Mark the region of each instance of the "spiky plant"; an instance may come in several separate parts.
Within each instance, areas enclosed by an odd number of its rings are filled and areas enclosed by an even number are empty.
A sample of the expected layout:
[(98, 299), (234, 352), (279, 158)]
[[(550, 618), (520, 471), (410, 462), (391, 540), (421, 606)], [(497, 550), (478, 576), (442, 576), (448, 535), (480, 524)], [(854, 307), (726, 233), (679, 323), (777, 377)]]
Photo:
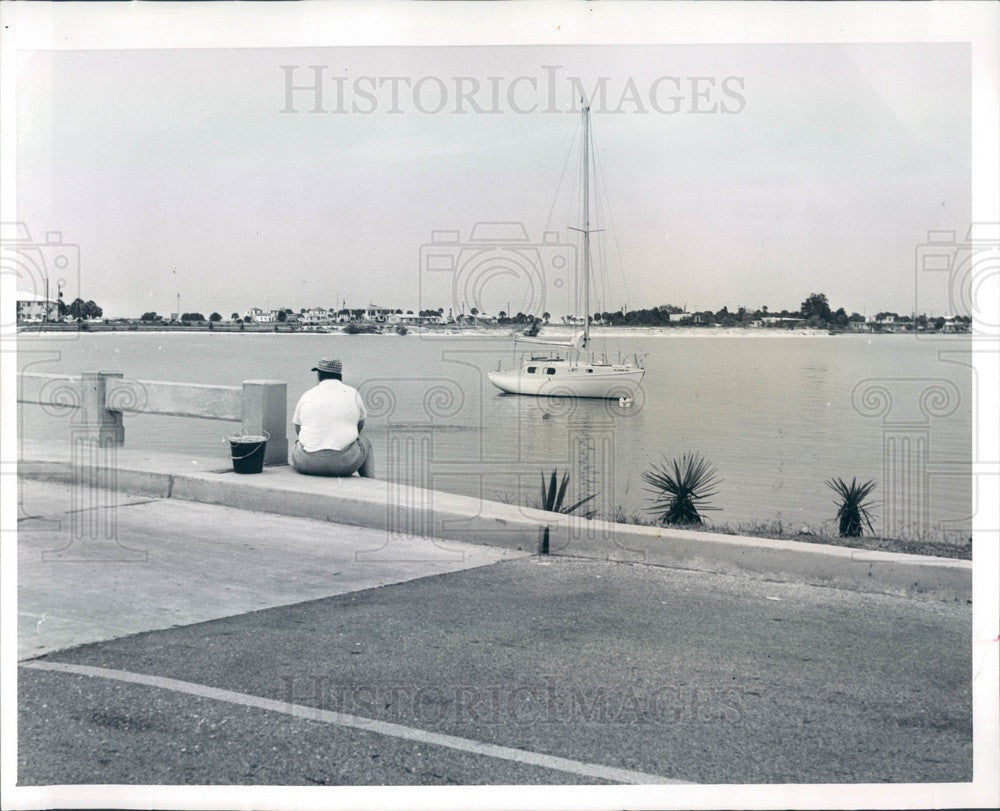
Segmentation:
[(868, 498), (876, 486), (875, 480), (870, 480), (860, 485), (854, 477), (849, 485), (839, 477), (828, 480), (826, 483), (838, 496), (836, 517), (839, 524), (839, 536), (844, 537), (861, 537), (863, 533), (862, 520), (866, 523), (870, 531), (874, 534), (871, 518), (868, 508), (872, 506)]
[(650, 486), (645, 489), (653, 494), (652, 505), (648, 510), (657, 515), (659, 524), (669, 525), (702, 524), (701, 510), (717, 509), (707, 505), (707, 500), (715, 495), (719, 481), (715, 467), (699, 454), (687, 453), (679, 460), (665, 461), (654, 465), (641, 476)]
[(561, 481), (557, 481), (558, 473), (554, 468), (547, 483), (544, 471), (541, 475), (541, 501), (538, 509), (567, 514), (572, 513), (596, 497), (596, 493), (586, 497), (569, 506), (564, 504), (569, 481), (569, 473), (563, 473)]

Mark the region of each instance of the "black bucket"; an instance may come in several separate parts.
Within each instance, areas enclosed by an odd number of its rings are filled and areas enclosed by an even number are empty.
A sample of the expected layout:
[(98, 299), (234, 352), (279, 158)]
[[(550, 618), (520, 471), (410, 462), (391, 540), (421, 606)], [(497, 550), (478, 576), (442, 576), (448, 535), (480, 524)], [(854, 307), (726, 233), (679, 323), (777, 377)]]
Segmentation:
[(242, 435), (229, 438), (234, 472), (240, 474), (250, 474), (261, 473), (263, 470), (266, 446), (268, 437), (260, 435)]

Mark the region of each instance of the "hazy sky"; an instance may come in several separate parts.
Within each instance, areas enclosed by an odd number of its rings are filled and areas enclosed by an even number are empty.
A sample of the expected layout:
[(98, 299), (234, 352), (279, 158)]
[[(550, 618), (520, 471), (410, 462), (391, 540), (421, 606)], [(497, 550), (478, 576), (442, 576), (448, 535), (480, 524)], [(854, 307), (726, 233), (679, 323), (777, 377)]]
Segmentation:
[[(363, 306), (370, 301), (407, 308), (453, 306), (449, 272), (429, 272), (420, 251), (436, 229), (460, 231), (459, 242), (440, 251), (468, 274), (472, 253), (462, 250), (476, 221), (520, 221), (536, 245), (550, 219), (559, 244), (577, 244), (578, 216), (568, 193), (579, 173), (576, 158), (567, 159), (580, 117), (548, 108), (569, 109), (577, 92), (569, 77), (580, 77), (585, 91), (606, 76), (606, 100), (592, 117), (604, 190), (592, 227), (609, 229), (594, 239), (611, 258), (592, 310), (675, 303), (693, 309), (746, 306), (796, 309), (810, 291), (826, 292), (834, 309), (908, 312), (914, 307), (914, 251), (930, 229), (966, 230), (970, 217), (970, 55), (965, 45), (896, 45), (794, 45), (264, 49), (49, 52), (24, 55), (18, 89), (18, 216), (37, 241), (56, 229), (81, 248), (82, 297), (96, 300), (111, 316), (173, 311), (179, 290), (182, 310), (229, 313), (253, 306)], [(513, 273), (518, 262), (542, 262), (547, 308), (557, 315), (572, 310), (572, 282), (556, 289), (553, 259), (563, 248), (528, 247), (462, 288), (490, 312), (530, 299)], [(286, 75), (280, 66), (291, 65), (296, 84), (313, 83), (312, 65), (324, 66), (323, 113), (314, 113), (311, 90), (293, 94), (294, 113), (286, 113)], [(920, 296), (930, 311), (948, 312), (946, 291), (924, 287)], [(457, 97), (456, 76), (463, 82), (482, 112)], [(436, 113), (441, 86), (445, 108)]]

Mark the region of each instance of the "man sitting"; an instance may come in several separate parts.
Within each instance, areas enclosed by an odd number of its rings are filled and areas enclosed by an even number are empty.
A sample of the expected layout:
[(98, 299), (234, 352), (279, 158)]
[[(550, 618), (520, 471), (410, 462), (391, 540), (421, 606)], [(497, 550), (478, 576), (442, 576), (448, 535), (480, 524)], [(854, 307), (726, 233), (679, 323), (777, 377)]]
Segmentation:
[(292, 464), (298, 472), (311, 475), (349, 476), (356, 472), (363, 477), (374, 477), (372, 446), (368, 439), (360, 436), (367, 414), (364, 403), (358, 391), (342, 382), (342, 365), (339, 359), (323, 359), (311, 370), (317, 372), (318, 384), (303, 394), (296, 406), (292, 420), (298, 437), (292, 452)]

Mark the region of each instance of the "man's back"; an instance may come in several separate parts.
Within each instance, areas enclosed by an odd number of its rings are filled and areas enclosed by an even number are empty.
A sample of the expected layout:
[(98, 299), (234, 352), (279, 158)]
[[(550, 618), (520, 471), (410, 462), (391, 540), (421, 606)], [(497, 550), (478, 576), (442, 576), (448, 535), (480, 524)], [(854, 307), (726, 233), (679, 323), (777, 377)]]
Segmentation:
[(293, 416), (293, 424), (301, 426), (298, 438), (304, 450), (311, 452), (328, 449), (342, 450), (359, 438), (358, 423), (365, 419), (366, 413), (362, 398), (357, 390), (336, 379), (328, 379), (320, 382), (301, 396)]

